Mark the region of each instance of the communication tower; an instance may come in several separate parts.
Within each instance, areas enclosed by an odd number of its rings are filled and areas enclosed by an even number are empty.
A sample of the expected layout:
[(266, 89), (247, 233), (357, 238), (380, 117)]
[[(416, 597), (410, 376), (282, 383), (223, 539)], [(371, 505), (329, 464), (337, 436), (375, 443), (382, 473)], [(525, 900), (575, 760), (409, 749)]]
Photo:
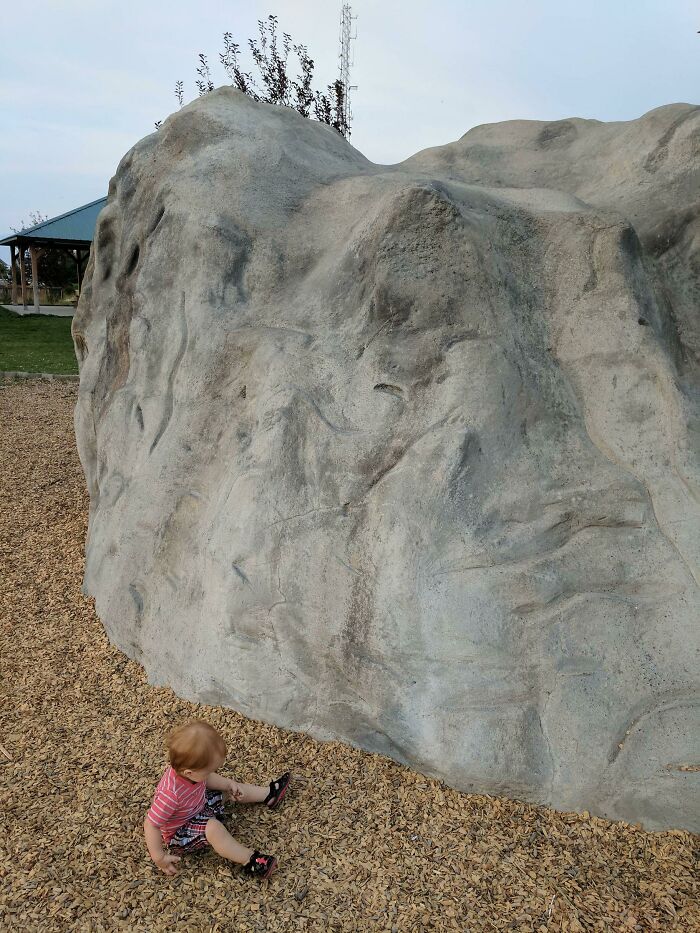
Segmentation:
[(351, 42), (357, 38), (356, 32), (353, 36), (353, 21), (357, 19), (357, 15), (353, 15), (350, 4), (344, 3), (341, 10), (340, 31), (340, 50), (339, 54), (340, 70), (340, 78), (344, 91), (344, 111), (345, 123), (349, 128), (352, 118), (352, 112), (350, 104), (350, 91), (357, 89), (356, 85), (350, 85), (350, 68), (354, 63), (354, 55), (351, 56)]

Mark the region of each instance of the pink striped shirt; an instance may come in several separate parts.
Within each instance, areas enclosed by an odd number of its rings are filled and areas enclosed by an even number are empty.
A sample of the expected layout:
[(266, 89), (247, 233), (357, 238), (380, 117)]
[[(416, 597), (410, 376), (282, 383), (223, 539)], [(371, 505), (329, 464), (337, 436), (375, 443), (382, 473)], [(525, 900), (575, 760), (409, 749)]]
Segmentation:
[(152, 804), (147, 814), (147, 818), (160, 830), (165, 844), (167, 845), (177, 829), (184, 825), (192, 817), (205, 807), (205, 781), (193, 783), (177, 774), (172, 767), (168, 767), (157, 785)]

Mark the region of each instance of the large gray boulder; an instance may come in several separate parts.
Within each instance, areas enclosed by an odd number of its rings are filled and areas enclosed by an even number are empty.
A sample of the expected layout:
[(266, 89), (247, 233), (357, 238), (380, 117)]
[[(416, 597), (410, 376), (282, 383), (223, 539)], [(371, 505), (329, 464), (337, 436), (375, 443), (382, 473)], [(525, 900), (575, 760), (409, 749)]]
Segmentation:
[(82, 374), (75, 428), (91, 499), (85, 583), (112, 642), (144, 665), (152, 683), (169, 684), (182, 695), (325, 738), (339, 738), (391, 756), (462, 789), (499, 794), (665, 827), (700, 828), (699, 586), (700, 544), (700, 107), (678, 103), (626, 123), (521, 121), (477, 127), (457, 141), (388, 167), (372, 164), (329, 127), (223, 88), (182, 109), (125, 155), (109, 187), (73, 329)]

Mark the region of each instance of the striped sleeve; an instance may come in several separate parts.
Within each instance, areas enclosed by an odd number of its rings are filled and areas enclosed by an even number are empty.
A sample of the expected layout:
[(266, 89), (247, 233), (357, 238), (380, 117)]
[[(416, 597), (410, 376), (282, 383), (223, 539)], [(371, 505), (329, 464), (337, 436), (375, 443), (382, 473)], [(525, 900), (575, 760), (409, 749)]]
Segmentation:
[(147, 817), (156, 827), (161, 828), (172, 818), (179, 805), (175, 796), (168, 790), (164, 788), (159, 788), (154, 797), (151, 807), (147, 813)]

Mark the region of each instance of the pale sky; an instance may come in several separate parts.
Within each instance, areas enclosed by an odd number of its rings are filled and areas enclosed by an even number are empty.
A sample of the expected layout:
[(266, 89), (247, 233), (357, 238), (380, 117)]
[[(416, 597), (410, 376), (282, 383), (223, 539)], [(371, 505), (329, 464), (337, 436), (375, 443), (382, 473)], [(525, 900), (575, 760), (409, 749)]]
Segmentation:
[[(654, 107), (673, 102), (700, 103), (700, 4), (695, 0), (405, 0), (355, 0), (357, 39), (354, 44), (353, 144), (375, 163), (396, 163), (424, 148), (453, 141), (477, 124), (513, 119), (559, 119), (572, 116), (610, 120), (634, 119)], [(314, 87), (324, 87), (337, 76), (340, 0), (191, 0), (34, 0), (17, 23), (18, 5), (5, 9), (6, 40), (0, 58), (0, 237), (38, 210), (52, 217), (106, 194), (108, 182), (124, 152), (178, 106), (172, 90), (177, 79), (184, 79), (186, 102), (195, 96), (197, 53), (207, 53), (217, 86), (228, 82), (218, 59), (225, 30), (247, 51), (247, 39), (256, 34), (257, 20), (274, 12), (294, 41), (305, 43), (316, 63)]]

